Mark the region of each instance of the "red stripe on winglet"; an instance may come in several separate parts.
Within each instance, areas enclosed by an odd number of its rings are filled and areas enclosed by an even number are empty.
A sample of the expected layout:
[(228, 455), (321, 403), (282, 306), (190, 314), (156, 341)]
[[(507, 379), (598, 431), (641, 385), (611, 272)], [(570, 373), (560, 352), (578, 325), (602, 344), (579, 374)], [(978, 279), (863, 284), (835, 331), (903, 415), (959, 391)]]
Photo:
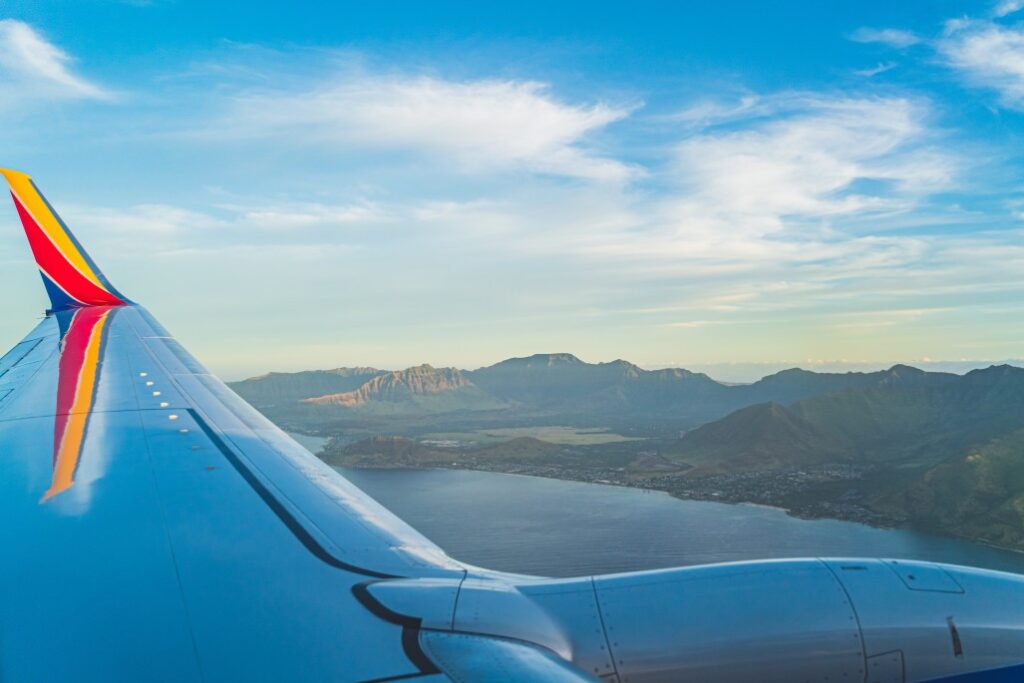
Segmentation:
[(86, 305), (121, 305), (126, 303), (109, 292), (99, 287), (79, 272), (56, 247), (31, 215), (12, 192), (13, 199), (27, 236), (32, 251), (38, 265), (54, 282), (72, 297)]

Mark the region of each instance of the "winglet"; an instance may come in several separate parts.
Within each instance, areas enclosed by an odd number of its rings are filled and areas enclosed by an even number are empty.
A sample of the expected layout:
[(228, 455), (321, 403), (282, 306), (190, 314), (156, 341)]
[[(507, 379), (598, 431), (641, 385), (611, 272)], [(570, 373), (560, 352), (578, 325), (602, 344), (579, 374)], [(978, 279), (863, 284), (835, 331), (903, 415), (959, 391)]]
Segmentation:
[(55, 311), (92, 306), (124, 305), (130, 302), (111, 285), (27, 175), (18, 171), (0, 169), (10, 188), (13, 199), (51, 302), (51, 310)]

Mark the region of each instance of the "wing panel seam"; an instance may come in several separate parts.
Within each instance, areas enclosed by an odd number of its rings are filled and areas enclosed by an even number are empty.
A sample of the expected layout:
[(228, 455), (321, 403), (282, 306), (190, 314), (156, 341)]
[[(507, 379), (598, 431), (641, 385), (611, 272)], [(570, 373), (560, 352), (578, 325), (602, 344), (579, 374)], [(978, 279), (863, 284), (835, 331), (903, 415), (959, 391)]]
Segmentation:
[(187, 408), (186, 411), (216, 448), (220, 451), (236, 471), (298, 540), (316, 557), (331, 566), (358, 574), (379, 579), (405, 578), (400, 576), (376, 571), (350, 564), (337, 558), (328, 552), (268, 488), (253, 471), (248, 468), (227, 444), (193, 408)]

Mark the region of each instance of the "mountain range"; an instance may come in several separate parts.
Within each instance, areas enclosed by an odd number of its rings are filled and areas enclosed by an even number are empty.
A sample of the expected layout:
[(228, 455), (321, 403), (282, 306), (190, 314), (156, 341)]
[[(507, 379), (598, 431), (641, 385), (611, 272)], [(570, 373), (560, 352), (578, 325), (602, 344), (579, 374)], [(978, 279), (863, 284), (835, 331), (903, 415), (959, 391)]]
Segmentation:
[(273, 419), (296, 425), (329, 421), (339, 425), (378, 424), (395, 416), (444, 415), (496, 424), (529, 423), (607, 425), (633, 433), (662, 436), (694, 427), (746, 406), (771, 401), (783, 404), (842, 389), (873, 386), (886, 373), (817, 373), (796, 369), (778, 372), (750, 385), (730, 385), (717, 382), (708, 376), (678, 368), (646, 370), (624, 360), (590, 364), (569, 353), (557, 353), (510, 359), (471, 371), (422, 365), (395, 372), (364, 367), (290, 373), (273, 373), (233, 383), (234, 390)]
[(698, 454), (711, 449), (719, 466), (733, 458), (749, 461), (767, 450), (791, 449), (793, 458), (809, 457), (824, 461), (851, 460), (900, 466), (906, 470), (916, 465), (930, 466), (968, 448), (1005, 435), (1024, 426), (1024, 369), (1003, 365), (964, 374), (930, 373), (905, 366), (896, 366), (887, 371), (869, 374), (871, 381), (781, 405), (777, 403), (757, 404), (692, 430), (679, 441), (679, 452)]
[(364, 368), (269, 374), (233, 384), (236, 391), (285, 428), (337, 437), (331, 453), (337, 463), (400, 466), (451, 464), (452, 451), (420, 437), (439, 432), (513, 431), (546, 425), (607, 430), (641, 440), (596, 446), (558, 447), (535, 438), (470, 444), (458, 452), (460, 463), (501, 469), (503, 463), (563, 463), (562, 471), (576, 478), (589, 464), (624, 474), (622, 483), (650, 486), (637, 471), (646, 471), (668, 490), (689, 488), (700, 480), (754, 482), (764, 490), (774, 473), (804, 473), (839, 465), (856, 471), (856, 480), (804, 486), (771, 502), (789, 507), (844, 498), (888, 519), (997, 544), (1024, 548), (1024, 369), (1005, 364), (958, 374), (923, 371), (903, 364), (878, 372), (817, 373), (799, 369), (784, 370), (747, 385), (728, 385), (683, 369), (645, 370), (629, 362), (587, 363), (570, 354), (539, 354), (473, 370), (419, 366), (395, 372)]

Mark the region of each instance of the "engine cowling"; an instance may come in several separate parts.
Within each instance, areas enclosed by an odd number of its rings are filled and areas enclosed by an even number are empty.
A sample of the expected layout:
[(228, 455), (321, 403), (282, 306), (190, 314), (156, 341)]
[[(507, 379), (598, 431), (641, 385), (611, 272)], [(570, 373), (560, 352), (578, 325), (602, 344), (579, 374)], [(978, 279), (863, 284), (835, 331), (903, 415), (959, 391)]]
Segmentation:
[(594, 678), (622, 683), (834, 683), (848, 681), (875, 683), (918, 683), (1024, 664), (1024, 576), (927, 563), (870, 559), (810, 559), (737, 563), (561, 580), (484, 573), (459, 580), (409, 580), (373, 583), (367, 590), (390, 610), (417, 618), (423, 630), (477, 634), (531, 643), (547, 649)]

